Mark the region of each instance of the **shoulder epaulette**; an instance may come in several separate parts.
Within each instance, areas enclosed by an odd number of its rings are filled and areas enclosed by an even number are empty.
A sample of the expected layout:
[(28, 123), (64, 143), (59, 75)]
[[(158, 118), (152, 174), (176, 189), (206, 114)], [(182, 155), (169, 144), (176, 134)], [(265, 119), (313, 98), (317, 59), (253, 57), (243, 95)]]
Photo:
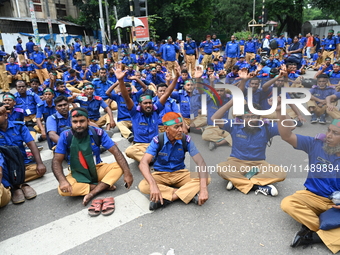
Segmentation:
[(156, 137), (153, 137), (153, 141), (158, 144), (159, 142), (158, 136), (154, 136)]
[(188, 144), (191, 140), (191, 137), (188, 135), (186, 135), (186, 140)]
[(102, 100), (102, 97), (98, 96), (94, 96), (94, 99), (99, 100), (99, 101)]

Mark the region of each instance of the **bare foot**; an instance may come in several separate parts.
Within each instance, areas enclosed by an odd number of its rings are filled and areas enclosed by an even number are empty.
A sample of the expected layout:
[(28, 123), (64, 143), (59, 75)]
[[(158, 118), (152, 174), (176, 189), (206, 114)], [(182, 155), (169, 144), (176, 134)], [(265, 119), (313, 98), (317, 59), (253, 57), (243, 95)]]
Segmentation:
[(116, 190), (116, 186), (114, 184), (113, 186), (108, 188), (107, 190), (110, 191), (115, 191)]
[(83, 201), (83, 205), (86, 206), (87, 205), (89, 201), (91, 201), (94, 196), (94, 195), (90, 193), (86, 195), (85, 194)]

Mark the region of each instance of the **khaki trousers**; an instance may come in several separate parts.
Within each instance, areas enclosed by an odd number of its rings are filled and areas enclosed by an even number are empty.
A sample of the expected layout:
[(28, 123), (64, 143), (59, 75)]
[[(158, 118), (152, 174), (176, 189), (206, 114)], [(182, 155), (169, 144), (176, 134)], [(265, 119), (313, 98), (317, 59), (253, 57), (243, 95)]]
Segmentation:
[(26, 81), (26, 83), (29, 83), (30, 82), (30, 78), (29, 74), (23, 73), (22, 73), (21, 77), (22, 75), (22, 80)]
[(134, 144), (129, 146), (125, 151), (126, 156), (135, 160), (139, 162), (140, 162), (146, 151), (146, 150), (150, 143), (136, 143)]
[(213, 62), (211, 54), (210, 55), (206, 54), (205, 54), (202, 61), (203, 69), (205, 70), (207, 68), (208, 64), (214, 63)]
[(168, 72), (172, 77), (173, 75), (175, 71), (174, 71), (176, 64), (175, 62), (177, 61), (166, 61), (165, 64), (166, 67)]
[(319, 221), (319, 215), (333, 206), (333, 202), (327, 198), (319, 196), (307, 190), (300, 190), (292, 195), (287, 197), (282, 200), (281, 205), (281, 209), (297, 221), (302, 224), (309, 228), (310, 230), (315, 231), (325, 244), (333, 253), (337, 253), (340, 249), (340, 228), (333, 229), (329, 230), (323, 230), (319, 229), (320, 222)]
[(336, 52), (336, 56), (339, 61), (340, 57), (340, 42), (338, 45), (337, 43)]
[[(117, 162), (111, 163), (103, 163), (103, 162), (96, 165), (96, 169), (98, 177), (98, 182), (102, 182), (112, 187), (113, 184), (123, 175), (123, 171), (120, 167)], [(67, 181), (69, 182), (72, 187), (72, 195), (68, 192), (62, 192), (58, 186), (58, 193), (62, 196), (80, 196), (87, 195), (90, 191), (90, 184), (77, 182), (78, 181), (74, 178), (73, 178), (71, 173), (69, 173), (66, 177)]]
[(335, 107), (332, 111), (326, 110), (327, 114), (333, 118), (334, 119), (340, 119), (340, 111), (336, 108)]
[(334, 51), (328, 51), (324, 50), (323, 55), (323, 59), (326, 59), (328, 56), (331, 60), (331, 64), (335, 63), (334, 62)]
[(202, 139), (206, 141), (218, 142), (223, 140), (223, 139), (227, 141), (231, 147), (232, 143), (232, 139), (230, 135), (227, 131), (221, 129), (217, 126), (207, 126), (204, 131), (202, 135)]
[(118, 62), (118, 52), (113, 52), (113, 58), (115, 62)]
[(194, 76), (195, 68), (196, 64), (196, 60), (195, 55), (186, 55), (186, 63), (188, 71), (190, 70), (190, 72), (192, 76), (193, 78)]
[(113, 101), (113, 100), (109, 98), (104, 101), (104, 102), (109, 106), (111, 110), (117, 110), (117, 105), (116, 101)]
[(313, 107), (314, 112), (317, 116), (321, 116), (322, 114), (326, 113), (327, 105), (324, 105), (320, 107), (319, 104), (318, 106), (314, 100), (310, 100), (307, 102), (307, 106), (309, 110), (309, 107)]
[(90, 119), (90, 121), (96, 124), (100, 127), (104, 126), (106, 123), (110, 123), (110, 118), (108, 114), (104, 114), (106, 115), (101, 116), (97, 121), (93, 120)]
[(215, 51), (211, 54), (213, 54), (213, 58), (216, 59), (217, 58), (218, 59), (220, 55), (220, 52), (219, 51), (215, 52)]
[[(75, 93), (79, 93), (80, 95), (81, 91), (81, 90), (78, 89), (73, 86), (78, 86), (76, 85), (72, 85), (68, 83), (67, 82), (66, 86), (71, 92)], [(79, 86), (81, 86), (80, 83)]]
[(8, 204), (11, 199), (11, 195), (10, 188), (5, 188), (0, 182), (0, 208), (3, 207)]
[(19, 74), (13, 76), (11, 75), (7, 75), (7, 84), (5, 85), (8, 85), (3, 87), (3, 91), (9, 92), (10, 89), (9, 88), (10, 84), (12, 84), (13, 80), (22, 80), (22, 76)]
[(225, 65), (225, 70), (227, 70), (227, 72), (230, 68), (230, 71), (235, 64), (236, 64), (237, 60), (237, 58), (230, 58), (228, 57), (226, 62)]
[(44, 69), (35, 69), (36, 73), (41, 84), (43, 84), (43, 82), (49, 78), (49, 76), (48, 72), (46, 68), (42, 68)]
[(85, 55), (85, 57), (86, 67), (87, 67), (91, 64), (92, 56), (92, 55), (89, 56)]
[(36, 170), (37, 166), (36, 164), (29, 164), (31, 165), (26, 165), (25, 168), (25, 182), (29, 182), (29, 181), (37, 179), (41, 177), (41, 176), (38, 175)]
[(103, 68), (104, 66), (104, 54), (98, 54), (100, 67)]
[[(190, 172), (186, 169), (182, 169), (174, 172), (164, 172), (156, 171), (152, 173), (153, 178), (154, 178), (161, 193), (163, 198), (171, 201), (173, 193), (174, 193), (185, 203), (188, 204), (192, 199), (200, 190), (200, 180), (198, 177), (198, 173), (194, 172)], [(146, 194), (150, 194), (150, 185), (144, 178), (139, 184), (139, 188), (142, 193)], [(207, 185), (211, 182), (209, 177)], [(176, 189), (178, 190), (175, 192), (173, 191)]]
[(22, 61), (25, 61), (25, 55), (23, 54), (18, 54), (19, 63), (20, 65)]
[(130, 129), (132, 128), (132, 122), (130, 121), (119, 121), (118, 123), (117, 121), (117, 126), (120, 131), (121, 135), (125, 138), (128, 138), (131, 133), (132, 133)]
[(76, 52), (77, 60), (80, 60), (78, 59), (82, 60), (82, 53), (80, 52)]
[(251, 59), (254, 59), (256, 57), (255, 53), (248, 53), (247, 51), (246, 56), (246, 61), (249, 65)]
[(204, 115), (199, 115), (192, 120), (191, 121), (190, 126), (193, 127), (203, 127), (207, 125), (207, 117)]
[(6, 87), (9, 91), (8, 85), (7, 78), (7, 73), (6, 69), (5, 64), (0, 64), (0, 89), (2, 89)]
[[(243, 193), (246, 194), (251, 190), (254, 185), (262, 186), (271, 184), (277, 182), (283, 181), (286, 177), (287, 174), (282, 167), (275, 165), (270, 164), (264, 160), (257, 161), (253, 161), (241, 160), (237, 158), (233, 157), (229, 157), (226, 162), (222, 162), (218, 164), (219, 168), (217, 170), (218, 175), (227, 180), (231, 181), (235, 187)], [(255, 175), (250, 179), (246, 178), (244, 175), (252, 169), (252, 167), (258, 167), (259, 173)]]

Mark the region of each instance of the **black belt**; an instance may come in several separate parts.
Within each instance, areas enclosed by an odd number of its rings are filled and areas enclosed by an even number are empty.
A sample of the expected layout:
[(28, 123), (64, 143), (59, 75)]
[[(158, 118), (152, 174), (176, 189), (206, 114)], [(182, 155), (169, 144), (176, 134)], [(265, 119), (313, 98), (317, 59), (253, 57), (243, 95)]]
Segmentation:
[(208, 54), (210, 53), (204, 53), (207, 55), (211, 55), (213, 53)]
[(193, 54), (187, 54), (185, 55), (191, 56), (195, 55)]
[(336, 49), (328, 49), (330, 50), (325, 50), (329, 52), (330, 51), (334, 51)]

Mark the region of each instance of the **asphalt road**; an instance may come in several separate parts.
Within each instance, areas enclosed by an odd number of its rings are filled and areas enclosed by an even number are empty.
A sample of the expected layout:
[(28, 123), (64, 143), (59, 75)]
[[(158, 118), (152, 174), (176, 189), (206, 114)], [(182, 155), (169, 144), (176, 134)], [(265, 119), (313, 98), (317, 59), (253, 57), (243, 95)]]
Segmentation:
[[(117, 190), (113, 192), (104, 192), (101, 197), (114, 196), (116, 200), (116, 210), (113, 215), (105, 217), (101, 215), (92, 219), (87, 214), (87, 207), (82, 206), (82, 197), (61, 197), (57, 192), (57, 184), (51, 172), (51, 163), (52, 155), (48, 150), (45, 141), (42, 156), (47, 168), (46, 176), (30, 183), (38, 192), (37, 198), (20, 205), (10, 204), (0, 210), (0, 253), (5, 255), (14, 254), (26, 255), (55, 254), (75, 255), (98, 254), (169, 254), (273, 254), (332, 254), (322, 243), (304, 249), (300, 247), (292, 249), (289, 245), (295, 233), (301, 226), (280, 209), (280, 203), (283, 198), (302, 188), (307, 173), (290, 172), (286, 180), (275, 185), (280, 193), (276, 198), (260, 194), (256, 195), (252, 191), (246, 196), (239, 191), (226, 191), (226, 181), (220, 178), (216, 173), (212, 173), (212, 181), (209, 187), (209, 200), (201, 207), (191, 203), (186, 205), (179, 200), (163, 209), (151, 213), (148, 209), (148, 197), (140, 193), (137, 187), (142, 178), (136, 162), (129, 160), (129, 165), (134, 177), (134, 183), (130, 191), (125, 189), (121, 178), (117, 183)], [(307, 166), (307, 155), (303, 152), (295, 150), (278, 137), (274, 137), (272, 146), (267, 149), (267, 161), (273, 164), (291, 166)], [(192, 133), (192, 138), (208, 165), (212, 166), (227, 159), (232, 148), (225, 146), (209, 152), (208, 142), (203, 141), (199, 135)], [(313, 136), (318, 133), (325, 133), (328, 125), (310, 125), (309, 120), (301, 127), (293, 131), (298, 134)], [(130, 144), (120, 137), (115, 128), (116, 133), (112, 138), (123, 152)], [(103, 156), (105, 162), (111, 162), (115, 159), (106, 151)], [(193, 163), (187, 160), (188, 166), (193, 169)], [(311, 77), (315, 71), (310, 71), (306, 76)]]

